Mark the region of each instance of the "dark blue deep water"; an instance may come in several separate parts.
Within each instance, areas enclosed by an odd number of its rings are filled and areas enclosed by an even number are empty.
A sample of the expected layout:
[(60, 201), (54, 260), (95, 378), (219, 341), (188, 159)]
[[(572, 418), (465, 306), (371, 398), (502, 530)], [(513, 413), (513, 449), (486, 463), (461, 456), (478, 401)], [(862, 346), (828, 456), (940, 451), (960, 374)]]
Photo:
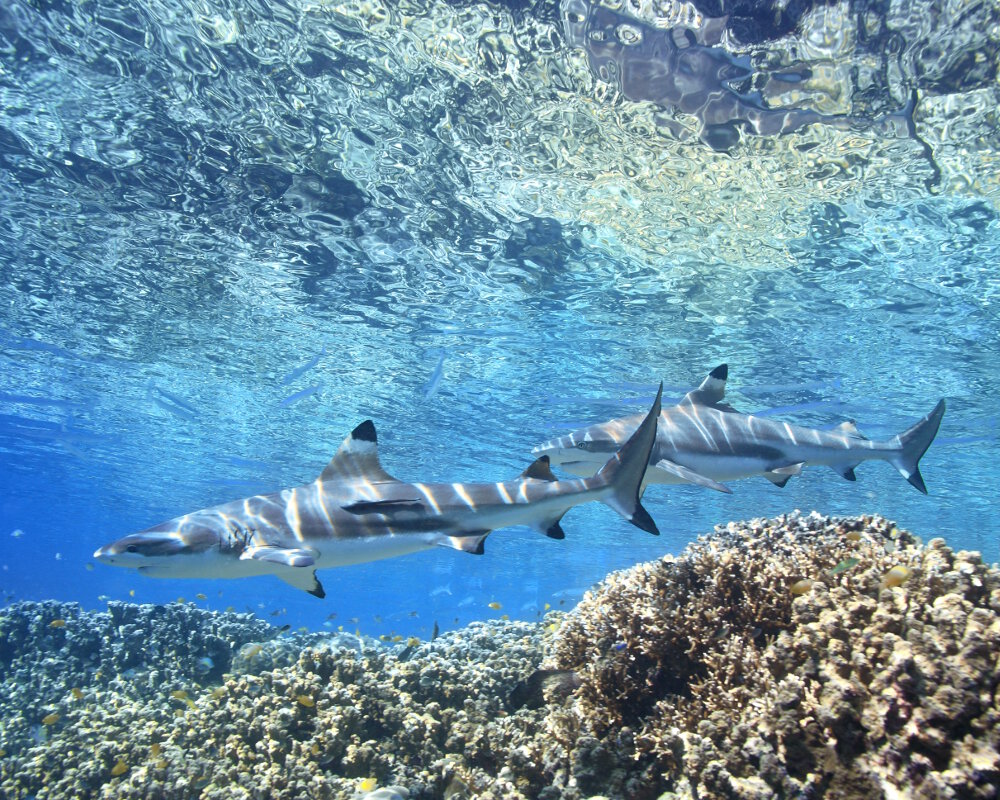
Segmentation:
[[(358, 628), (370, 634), (420, 634), (502, 614), (534, 620), (547, 605), (568, 607), (607, 572), (675, 551), (721, 522), (803, 509), (835, 514), (880, 513), (921, 535), (1000, 558), (997, 526), (1000, 260), (997, 10), (987, 4), (820, 2), (778, 4), (699, 0), (689, 3), (510, 2), (244, 2), (3, 0), (0, 13), (0, 584), (4, 600), (58, 598), (96, 608), (109, 598), (160, 603), (182, 597), (210, 608), (247, 607), (277, 624)], [(815, 467), (780, 490), (760, 477), (736, 483), (728, 496), (689, 486), (653, 486), (645, 500), (663, 535), (649, 537), (597, 503), (569, 511), (564, 542), (518, 527), (491, 535), (481, 558), (446, 549), (325, 572), (322, 602), (267, 576), (237, 581), (155, 580), (93, 562), (95, 547), (201, 506), (312, 481), (356, 423), (375, 420), (385, 468), (404, 481), (495, 481), (514, 477), (529, 463), (531, 447), (558, 433), (646, 408), (660, 379), (673, 402), (721, 362), (730, 364), (729, 403), (819, 428), (852, 419), (873, 439), (899, 432), (947, 398), (943, 427), (920, 466), (931, 494), (923, 497), (884, 462), (861, 465), (855, 484)]]

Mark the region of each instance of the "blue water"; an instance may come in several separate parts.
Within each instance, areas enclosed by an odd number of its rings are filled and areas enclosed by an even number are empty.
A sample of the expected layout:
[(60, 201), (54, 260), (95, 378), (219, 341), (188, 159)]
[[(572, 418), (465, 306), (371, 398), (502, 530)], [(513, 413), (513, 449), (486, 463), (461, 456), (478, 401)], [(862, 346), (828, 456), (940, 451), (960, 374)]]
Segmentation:
[[(800, 4), (794, 15), (676, 5), (676, 13), (592, 8), (582, 0), (509, 4), (415, 3), (6, 2), (0, 18), (0, 600), (58, 598), (101, 608), (105, 598), (250, 609), (278, 624), (408, 635), (501, 615), (534, 620), (548, 605), (567, 608), (607, 572), (673, 551), (725, 521), (811, 508), (834, 514), (881, 513), (924, 536), (1000, 558), (995, 511), (998, 478), (998, 152), (995, 12), (981, 7), (946, 18), (919, 2), (905, 10)], [(564, 542), (518, 528), (492, 534), (481, 558), (445, 549), (321, 574), (329, 596), (321, 602), (270, 577), (217, 582), (152, 580), (92, 562), (96, 546), (189, 510), (313, 480), (357, 422), (375, 420), (384, 466), (403, 481), (494, 481), (516, 476), (542, 439), (647, 407), (660, 380), (674, 401), (722, 361), (730, 364), (729, 403), (822, 428), (851, 417), (873, 439), (901, 431), (947, 397), (945, 423), (921, 465), (931, 495), (921, 496), (885, 463), (864, 464), (854, 484), (816, 468), (779, 490), (761, 478), (734, 484), (731, 497), (692, 487), (653, 486), (644, 501), (663, 534), (649, 537), (597, 503), (575, 509), (563, 520)]]

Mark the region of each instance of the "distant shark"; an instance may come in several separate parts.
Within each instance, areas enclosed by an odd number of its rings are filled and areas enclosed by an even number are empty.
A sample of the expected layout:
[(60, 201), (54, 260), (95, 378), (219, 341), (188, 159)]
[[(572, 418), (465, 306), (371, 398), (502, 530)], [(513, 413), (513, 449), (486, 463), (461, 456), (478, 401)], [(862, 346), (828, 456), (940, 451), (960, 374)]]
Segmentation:
[[(645, 483), (691, 483), (729, 492), (720, 482), (761, 475), (780, 487), (807, 465), (827, 465), (851, 482), (856, 479), (854, 469), (865, 460), (885, 460), (894, 466), (913, 487), (926, 494), (927, 490), (917, 464), (935, 437), (946, 407), (942, 399), (931, 412), (907, 430), (885, 441), (872, 441), (861, 435), (853, 422), (846, 422), (829, 431), (802, 427), (759, 416), (743, 414), (723, 403), (728, 371), (726, 363), (714, 368), (697, 389), (688, 393), (679, 404), (662, 410)], [(587, 476), (636, 429), (640, 418), (635, 414), (588, 427), (546, 442), (531, 451), (572, 473)]]
[(494, 483), (421, 484), (401, 482), (385, 472), (379, 461), (375, 426), (369, 419), (356, 427), (315, 482), (276, 493), (249, 497), (188, 514), (112, 542), (96, 551), (93, 557), (103, 563), (131, 568), (151, 577), (232, 578), (271, 574), (318, 597), (326, 596), (315, 570), (400, 556), (442, 545), (473, 554), (483, 554), (485, 537), (494, 529), (525, 524), (559, 540), (565, 536), (559, 522), (569, 508), (591, 501), (602, 501), (647, 533), (659, 533), (654, 522), (639, 501), (640, 488), (655, 438), (661, 405), (662, 385), (650, 411), (592, 478), (557, 480), (550, 470), (548, 457), (537, 458), (517, 480)]

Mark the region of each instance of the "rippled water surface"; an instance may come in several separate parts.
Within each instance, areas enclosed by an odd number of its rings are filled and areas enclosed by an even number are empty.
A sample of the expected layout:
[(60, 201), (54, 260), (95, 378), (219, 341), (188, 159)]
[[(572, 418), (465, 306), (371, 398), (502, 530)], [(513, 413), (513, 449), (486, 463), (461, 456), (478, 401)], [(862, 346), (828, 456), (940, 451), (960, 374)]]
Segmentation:
[[(247, 606), (297, 625), (361, 619), (375, 631), (414, 631), (500, 613), (532, 619), (545, 605), (569, 604), (607, 571), (673, 551), (720, 522), (802, 508), (831, 513), (881, 512), (916, 531), (997, 558), (998, 272), (998, 8), (973, 2), (763, 4), (744, 2), (349, 2), (7, 2), (0, 10), (0, 588), (17, 598), (163, 600), (205, 592), (212, 607)], [(946, 397), (949, 413), (922, 466), (931, 495), (920, 496), (886, 464), (862, 465), (855, 484), (816, 468), (779, 490), (761, 478), (734, 484), (731, 497), (692, 487), (652, 487), (646, 500), (664, 535), (650, 538), (597, 504), (570, 511), (561, 543), (520, 528), (494, 534), (482, 559), (444, 550), (325, 573), (329, 598), (321, 603), (268, 577), (220, 584), (145, 580), (109, 567), (85, 568), (96, 545), (185, 511), (313, 479), (354, 424), (374, 419), (386, 468), (403, 480), (501, 480), (520, 473), (532, 447), (555, 433), (643, 409), (661, 378), (675, 400), (721, 362), (730, 364), (729, 402), (822, 428), (851, 417), (872, 438), (901, 431)]]

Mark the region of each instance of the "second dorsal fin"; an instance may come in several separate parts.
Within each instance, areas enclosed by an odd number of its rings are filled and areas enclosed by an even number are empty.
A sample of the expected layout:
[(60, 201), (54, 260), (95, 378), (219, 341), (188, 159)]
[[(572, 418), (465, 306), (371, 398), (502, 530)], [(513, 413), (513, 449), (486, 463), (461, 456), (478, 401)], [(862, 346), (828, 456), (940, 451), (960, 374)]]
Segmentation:
[(550, 459), (548, 455), (543, 455), (530, 464), (521, 474), (519, 478), (523, 480), (532, 479), (547, 481), (551, 482), (557, 480), (550, 467)]

